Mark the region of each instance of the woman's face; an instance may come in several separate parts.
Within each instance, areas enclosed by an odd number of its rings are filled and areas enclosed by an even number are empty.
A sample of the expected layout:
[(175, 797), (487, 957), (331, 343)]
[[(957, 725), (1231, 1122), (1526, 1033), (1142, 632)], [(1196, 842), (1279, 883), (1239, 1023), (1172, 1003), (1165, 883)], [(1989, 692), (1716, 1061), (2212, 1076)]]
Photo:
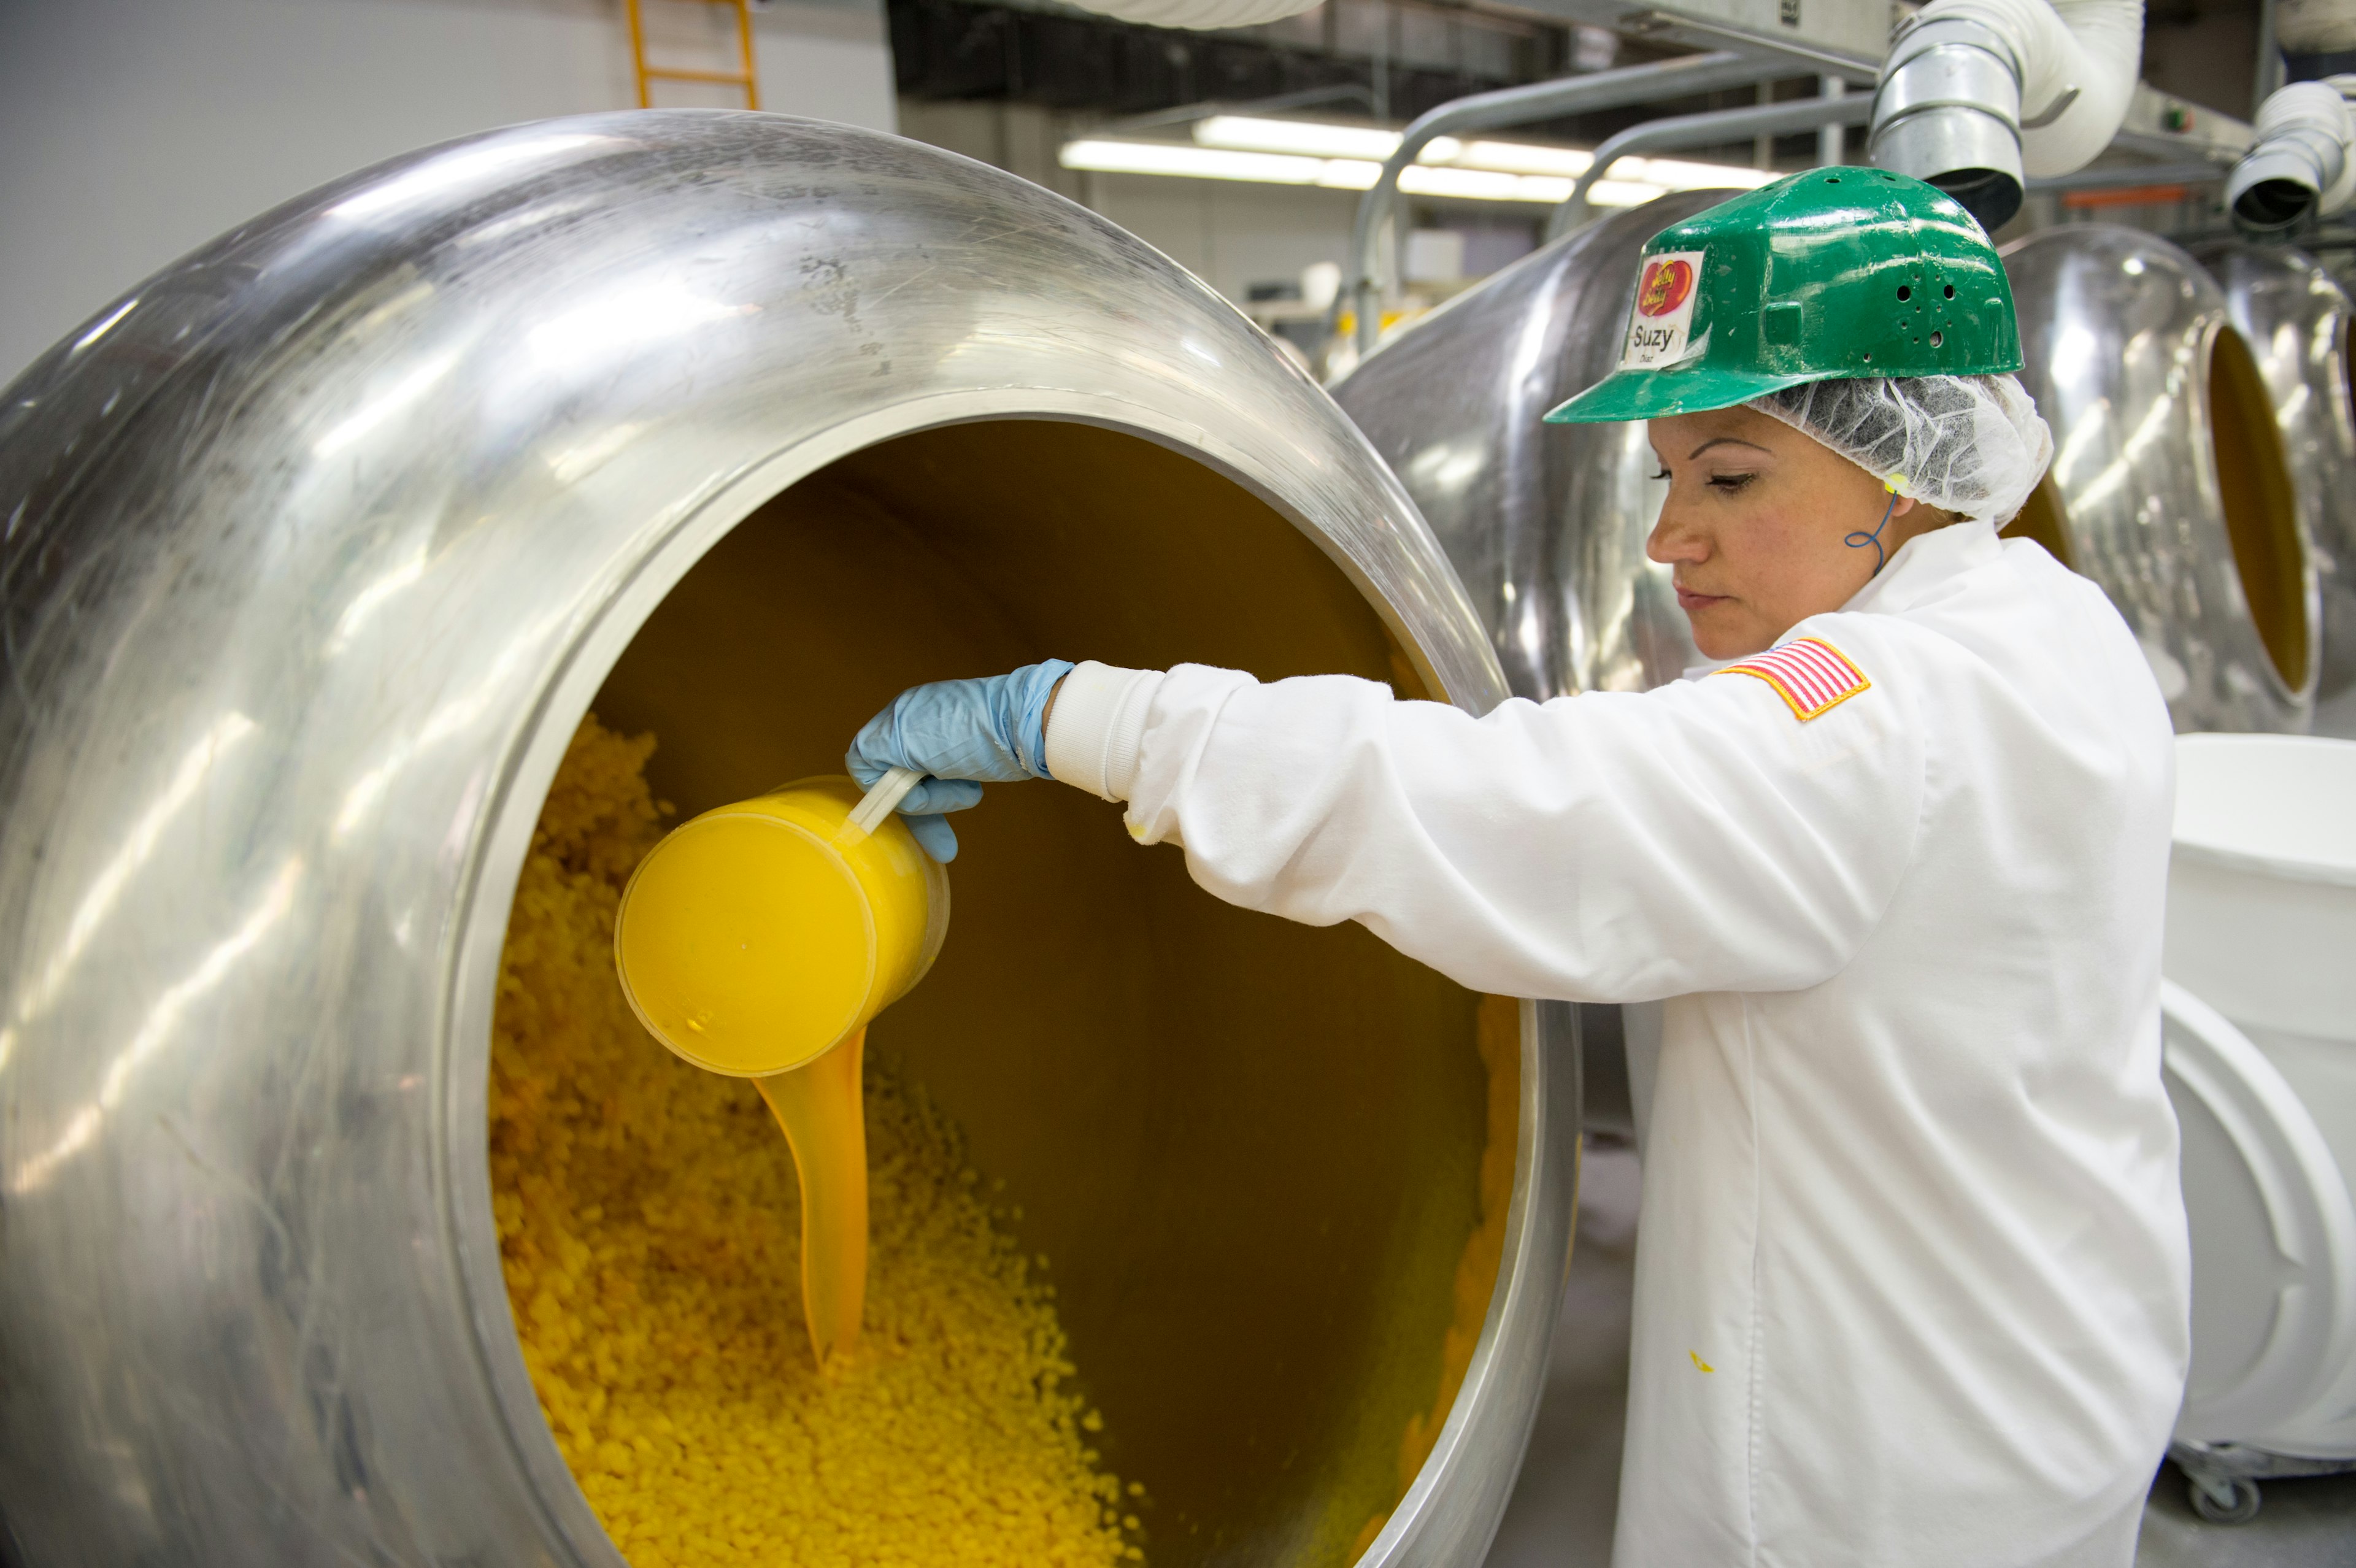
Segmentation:
[[(1845, 545), (1847, 534), (1872, 533), (1892, 498), (1877, 478), (1791, 426), (1746, 406), (1655, 419), (1648, 436), (1672, 487), (1646, 546), (1649, 559), (1672, 567), (1677, 596), (1703, 655), (1717, 661), (1765, 650), (1800, 620), (1839, 608), (1871, 579), (1878, 560), (1873, 548)], [(1901, 496), (1879, 537), (1883, 551), (1892, 556), (1906, 539), (1953, 519)]]

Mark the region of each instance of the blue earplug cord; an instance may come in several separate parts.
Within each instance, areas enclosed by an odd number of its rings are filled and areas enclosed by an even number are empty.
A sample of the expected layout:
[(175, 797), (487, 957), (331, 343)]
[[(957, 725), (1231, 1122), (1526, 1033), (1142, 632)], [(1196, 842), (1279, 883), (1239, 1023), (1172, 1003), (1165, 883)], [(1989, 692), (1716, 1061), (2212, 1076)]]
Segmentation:
[(1845, 536), (1844, 543), (1849, 548), (1856, 549), (1870, 545), (1876, 551), (1877, 560), (1873, 575), (1877, 575), (1886, 562), (1886, 556), (1879, 538), (1892, 515), (1898, 496), (1897, 485), (1903, 482), (1903, 475), (1893, 475), (1885, 481), (1885, 486), (1890, 492), (1890, 499), (1882, 518), (1872, 532), (1853, 531)]

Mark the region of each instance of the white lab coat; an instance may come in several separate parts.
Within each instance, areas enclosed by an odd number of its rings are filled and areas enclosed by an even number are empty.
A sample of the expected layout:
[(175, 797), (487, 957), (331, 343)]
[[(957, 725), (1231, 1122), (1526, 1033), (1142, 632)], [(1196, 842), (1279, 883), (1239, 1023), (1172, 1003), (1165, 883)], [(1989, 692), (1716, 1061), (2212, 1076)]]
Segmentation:
[(1804, 722), (1762, 680), (1721, 673), (1647, 692), (1504, 703), (1482, 720), (1348, 677), (1274, 682), (1200, 666), (1142, 673), (1082, 665), (1060, 693), (1046, 753), (1055, 776), (1121, 800), (1140, 840), (1181, 842), (1196, 882), (1226, 901), (1318, 925), (1352, 919), (1473, 989), (1591, 1002), (1667, 999), (1643, 1196), (1617, 1567), (2128, 1568), (2143, 1499), (2179, 1405), (2189, 1352), (2189, 1259), (2173, 1115), (2161, 1084), (2158, 968), (2172, 794), (2170, 724), (2136, 642), (2099, 591), (2036, 548), (1970, 521), (1912, 539), (1849, 605), (1794, 627), (1843, 651), (1871, 687)]

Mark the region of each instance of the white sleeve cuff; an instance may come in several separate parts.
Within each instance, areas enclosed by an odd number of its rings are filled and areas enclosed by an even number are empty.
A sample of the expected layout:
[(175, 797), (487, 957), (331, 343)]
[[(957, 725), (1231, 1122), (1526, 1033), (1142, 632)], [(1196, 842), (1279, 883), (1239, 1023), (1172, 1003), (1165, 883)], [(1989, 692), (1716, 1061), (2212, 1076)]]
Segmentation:
[(1053, 777), (1112, 801), (1126, 801), (1133, 785), (1148, 710), (1163, 676), (1162, 671), (1129, 669), (1089, 661), (1078, 664), (1062, 681), (1045, 738), (1045, 764)]

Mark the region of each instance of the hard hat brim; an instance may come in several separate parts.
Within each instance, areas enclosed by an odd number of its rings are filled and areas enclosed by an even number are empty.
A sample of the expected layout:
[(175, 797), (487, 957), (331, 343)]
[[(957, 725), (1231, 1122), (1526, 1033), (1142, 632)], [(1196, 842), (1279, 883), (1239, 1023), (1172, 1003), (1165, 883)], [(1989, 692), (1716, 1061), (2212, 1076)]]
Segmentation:
[(1625, 421), (1725, 409), (1789, 387), (1824, 379), (1821, 374), (1775, 374), (1695, 365), (1686, 368), (1620, 369), (1542, 416), (1546, 423)]

